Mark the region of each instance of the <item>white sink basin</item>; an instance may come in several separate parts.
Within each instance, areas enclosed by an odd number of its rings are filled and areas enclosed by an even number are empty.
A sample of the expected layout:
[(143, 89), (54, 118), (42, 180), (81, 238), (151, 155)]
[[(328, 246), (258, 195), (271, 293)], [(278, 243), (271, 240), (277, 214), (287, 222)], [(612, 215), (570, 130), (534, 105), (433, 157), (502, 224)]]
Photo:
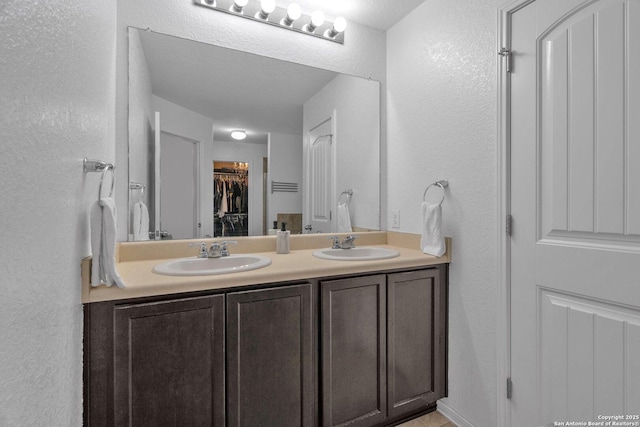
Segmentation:
[(217, 258), (193, 258), (195, 257), (177, 259), (156, 265), (153, 269), (154, 273), (173, 276), (188, 276), (213, 275), (246, 271), (253, 270), (265, 267), (271, 264), (271, 259), (263, 256), (251, 254), (238, 254), (225, 257)]
[(350, 261), (376, 260), (393, 258), (399, 256), (399, 252), (395, 250), (385, 248), (373, 247), (355, 247), (357, 248), (345, 249), (335, 249), (329, 248), (318, 250), (312, 253), (314, 256), (319, 258), (331, 260)]

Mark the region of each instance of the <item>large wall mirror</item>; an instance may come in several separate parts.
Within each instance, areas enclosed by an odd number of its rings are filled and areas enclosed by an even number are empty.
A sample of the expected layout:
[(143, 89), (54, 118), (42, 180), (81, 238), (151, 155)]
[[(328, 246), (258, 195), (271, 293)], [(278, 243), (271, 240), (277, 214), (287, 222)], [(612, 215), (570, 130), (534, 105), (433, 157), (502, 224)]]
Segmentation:
[[(286, 222), (293, 233), (303, 233), (380, 230), (380, 86), (379, 82), (135, 28), (129, 29), (129, 240), (179, 239), (270, 234), (276, 223)], [(241, 131), (242, 140), (232, 138), (232, 131)]]

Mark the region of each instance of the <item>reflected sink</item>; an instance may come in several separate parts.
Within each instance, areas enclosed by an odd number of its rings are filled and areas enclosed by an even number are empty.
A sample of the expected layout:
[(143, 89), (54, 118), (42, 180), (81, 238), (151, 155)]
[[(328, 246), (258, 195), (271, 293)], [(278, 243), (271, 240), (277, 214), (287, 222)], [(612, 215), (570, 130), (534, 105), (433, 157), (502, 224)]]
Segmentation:
[(195, 258), (195, 257), (176, 259), (156, 265), (153, 269), (154, 273), (173, 276), (189, 276), (212, 275), (241, 272), (262, 268), (271, 264), (271, 259), (267, 257), (253, 254), (236, 254), (225, 257), (217, 258)]
[(376, 260), (393, 258), (399, 256), (399, 252), (395, 250), (391, 249), (375, 247), (355, 247), (357, 248), (345, 249), (335, 249), (329, 248), (318, 250), (312, 253), (314, 256), (319, 258), (333, 260), (350, 261)]

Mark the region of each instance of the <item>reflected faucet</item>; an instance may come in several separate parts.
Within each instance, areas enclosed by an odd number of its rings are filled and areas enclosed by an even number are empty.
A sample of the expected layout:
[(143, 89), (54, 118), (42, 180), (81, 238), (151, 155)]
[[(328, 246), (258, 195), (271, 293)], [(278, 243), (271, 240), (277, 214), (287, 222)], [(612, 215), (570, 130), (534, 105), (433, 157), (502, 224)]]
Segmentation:
[(349, 235), (348, 236), (347, 235), (341, 243), (338, 237), (339, 236), (335, 236), (327, 237), (332, 240), (332, 249), (350, 249), (355, 247), (355, 243), (354, 242), (357, 236)]

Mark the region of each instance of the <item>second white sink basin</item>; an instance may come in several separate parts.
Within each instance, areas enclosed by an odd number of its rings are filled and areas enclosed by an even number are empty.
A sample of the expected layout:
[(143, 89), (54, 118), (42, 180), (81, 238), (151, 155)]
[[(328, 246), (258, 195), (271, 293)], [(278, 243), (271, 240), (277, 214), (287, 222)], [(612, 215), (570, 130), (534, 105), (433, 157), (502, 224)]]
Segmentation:
[(393, 258), (399, 256), (399, 252), (395, 250), (391, 249), (376, 247), (355, 247), (357, 248), (345, 249), (334, 249), (330, 248), (318, 250), (312, 253), (314, 256), (319, 258), (333, 260), (350, 261), (376, 260)]
[(177, 259), (156, 265), (153, 269), (154, 273), (173, 276), (188, 276), (211, 275), (239, 272), (253, 270), (268, 266), (272, 262), (270, 258), (264, 256), (251, 254), (236, 254), (225, 257), (215, 258), (193, 258), (195, 257)]

